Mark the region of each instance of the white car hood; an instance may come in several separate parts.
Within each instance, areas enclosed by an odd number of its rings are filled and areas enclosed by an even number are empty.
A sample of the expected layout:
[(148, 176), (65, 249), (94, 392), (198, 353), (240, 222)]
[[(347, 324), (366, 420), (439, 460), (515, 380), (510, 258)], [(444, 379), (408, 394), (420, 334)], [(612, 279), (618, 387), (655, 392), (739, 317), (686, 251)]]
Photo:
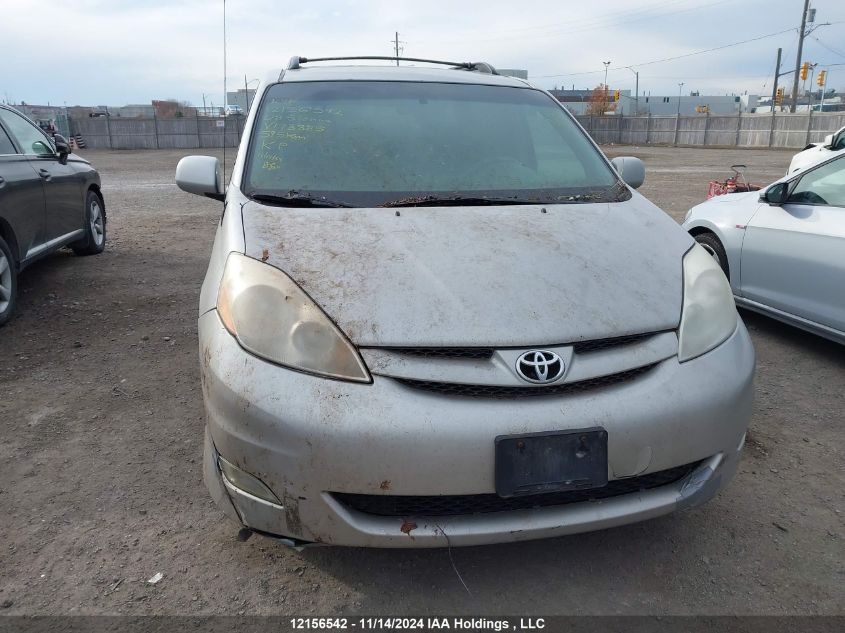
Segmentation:
[(285, 271), (312, 297), (358, 346), (527, 346), (565, 343), (677, 328), (682, 300), (682, 257), (693, 241), (673, 220), (637, 193), (631, 200), (620, 203), (546, 205), (506, 206), (420, 208), (327, 209), (270, 207), (249, 201), (242, 209), (247, 254)]

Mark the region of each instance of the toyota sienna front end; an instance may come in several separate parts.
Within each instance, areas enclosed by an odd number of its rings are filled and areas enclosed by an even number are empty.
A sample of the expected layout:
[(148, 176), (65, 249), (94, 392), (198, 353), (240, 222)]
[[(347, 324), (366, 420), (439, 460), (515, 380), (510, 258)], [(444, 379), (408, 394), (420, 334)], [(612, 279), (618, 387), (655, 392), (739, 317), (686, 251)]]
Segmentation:
[(549, 537), (627, 524), (705, 502), (730, 480), (736, 469), (751, 411), (754, 352), (723, 273), (705, 251), (668, 216), (633, 190), (643, 178), (637, 159), (607, 160), (575, 121), (549, 94), (482, 64), (447, 67), (326, 66), (297, 59), (262, 84), (250, 113), (231, 180), (225, 189), (215, 158), (187, 157), (176, 170), (180, 188), (226, 201), (200, 300), (199, 334), (203, 392), (207, 416), (203, 477), (217, 504), (240, 525), (289, 542), (388, 547), (457, 546)]

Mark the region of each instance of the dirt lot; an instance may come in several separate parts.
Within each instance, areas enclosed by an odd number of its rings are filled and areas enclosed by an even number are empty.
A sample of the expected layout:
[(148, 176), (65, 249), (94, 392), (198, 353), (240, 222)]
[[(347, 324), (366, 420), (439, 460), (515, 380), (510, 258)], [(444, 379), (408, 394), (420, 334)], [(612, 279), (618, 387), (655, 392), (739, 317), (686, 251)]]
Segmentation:
[[(37, 614), (160, 613), (334, 614), (345, 613), (662, 614), (828, 614), (845, 612), (845, 462), (843, 455), (845, 396), (845, 356), (843, 348), (762, 317), (744, 313), (758, 353), (757, 399), (748, 444), (737, 478), (717, 499), (698, 509), (633, 526), (553, 540), (455, 550), (450, 554), (470, 592), (464, 589), (445, 550), (403, 551), (320, 548), (298, 553), (260, 537), (238, 542), (236, 530), (211, 503), (201, 479), (202, 408), (197, 356), (195, 307), (221, 205), (179, 192), (172, 182), (179, 151), (89, 152), (85, 155), (101, 170), (109, 217), (109, 244), (104, 255), (82, 259), (64, 251), (24, 272), (18, 317), (0, 332), (0, 534), (0, 613)], [(708, 179), (724, 175), (731, 162), (748, 163), (752, 181), (769, 182), (784, 172), (789, 152), (652, 148), (606, 148), (611, 155), (633, 154), (645, 159), (648, 171), (643, 193), (679, 220), (688, 207), (703, 199)], [(153, 587), (145, 581), (159, 571), (165, 578)]]

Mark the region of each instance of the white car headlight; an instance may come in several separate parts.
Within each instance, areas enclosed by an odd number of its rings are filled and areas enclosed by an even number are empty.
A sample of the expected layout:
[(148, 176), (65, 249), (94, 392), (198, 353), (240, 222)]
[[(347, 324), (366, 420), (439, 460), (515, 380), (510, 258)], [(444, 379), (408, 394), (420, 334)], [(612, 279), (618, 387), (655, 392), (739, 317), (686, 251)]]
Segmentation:
[(679, 332), (679, 361), (683, 362), (697, 357), (711, 350), (726, 340), (734, 331), (737, 325), (738, 316), (731, 288), (722, 270), (712, 257), (697, 243), (683, 258), (683, 304)]
[(227, 260), (218, 295), (217, 310), (223, 324), (245, 350), (267, 360), (289, 368), (328, 377), (358, 382), (371, 382), (370, 374), (356, 349), (339, 329), (304, 291), (279, 269), (238, 253), (231, 253)]

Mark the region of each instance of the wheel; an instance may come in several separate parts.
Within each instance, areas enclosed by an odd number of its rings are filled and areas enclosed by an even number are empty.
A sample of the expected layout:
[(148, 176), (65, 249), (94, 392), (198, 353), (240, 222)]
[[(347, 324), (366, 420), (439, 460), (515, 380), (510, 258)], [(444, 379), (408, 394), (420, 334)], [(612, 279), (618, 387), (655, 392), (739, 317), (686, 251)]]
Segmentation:
[(102, 253), (105, 247), (106, 239), (106, 216), (103, 202), (96, 192), (89, 190), (86, 197), (86, 212), (85, 237), (70, 245), (77, 255), (92, 255)]
[(10, 249), (1, 236), (0, 239), (0, 327), (10, 319), (15, 307), (16, 302), (17, 280), (17, 275), (15, 263)]
[(726, 252), (719, 239), (714, 234), (707, 232), (695, 236), (695, 240), (708, 252), (722, 269), (726, 277), (730, 280), (729, 266)]

